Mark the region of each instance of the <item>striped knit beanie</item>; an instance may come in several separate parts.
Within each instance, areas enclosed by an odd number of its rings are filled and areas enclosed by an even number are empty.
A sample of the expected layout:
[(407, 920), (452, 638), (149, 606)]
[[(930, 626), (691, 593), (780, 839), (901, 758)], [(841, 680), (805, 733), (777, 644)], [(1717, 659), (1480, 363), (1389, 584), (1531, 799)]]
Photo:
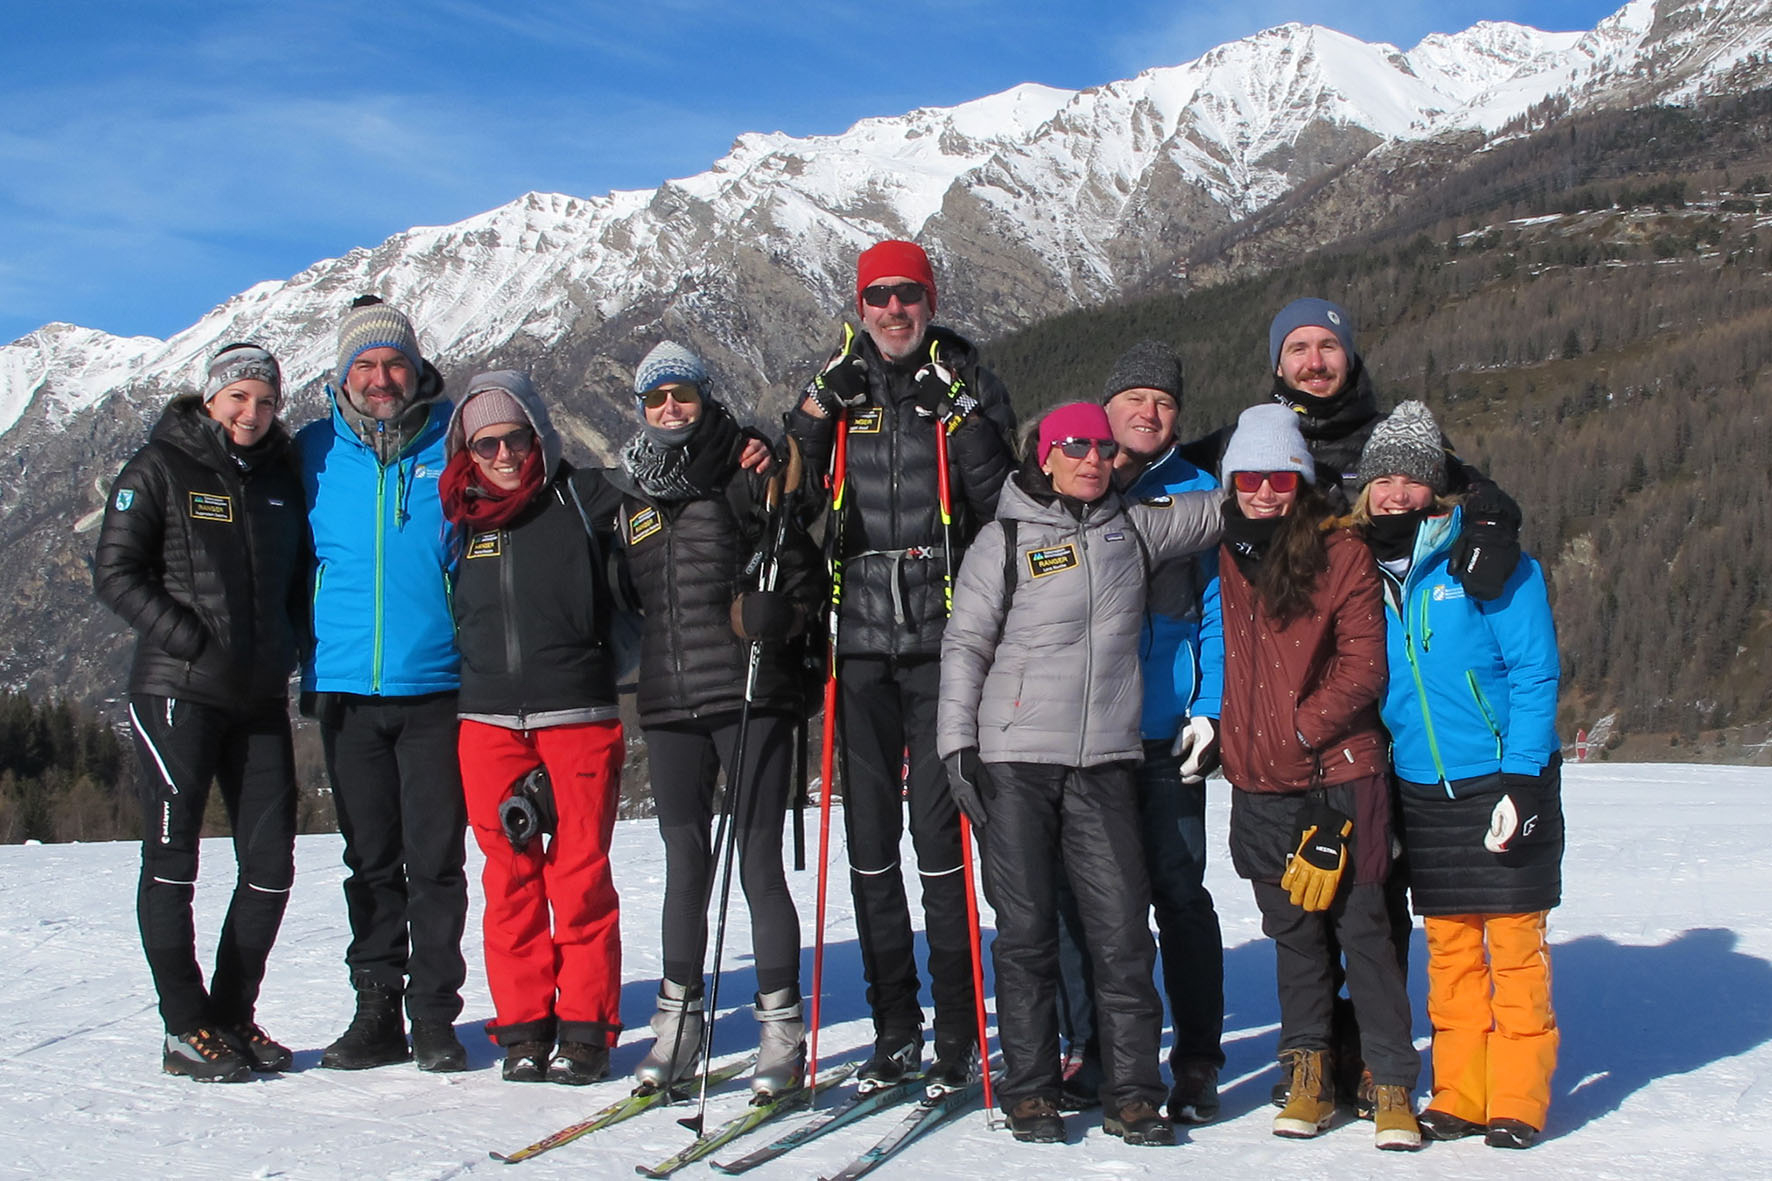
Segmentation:
[(364, 295), (355, 300), (340, 323), (336, 378), (341, 387), (352, 364), (366, 350), (385, 347), (396, 349), (406, 356), (413, 369), (415, 378), (422, 372), (423, 362), (416, 334), (410, 321), (404, 314), (371, 295)]
[(260, 347), (247, 343), (234, 343), (223, 348), (208, 364), (203, 391), (203, 401), (207, 406), (222, 389), (242, 380), (258, 380), (267, 383), (280, 400), (282, 392), (280, 367), (274, 356)]

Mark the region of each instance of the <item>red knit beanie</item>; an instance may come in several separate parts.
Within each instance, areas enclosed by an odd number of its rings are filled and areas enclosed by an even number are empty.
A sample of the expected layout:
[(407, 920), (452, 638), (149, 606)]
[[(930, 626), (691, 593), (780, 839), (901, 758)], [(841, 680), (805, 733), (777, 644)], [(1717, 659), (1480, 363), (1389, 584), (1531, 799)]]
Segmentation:
[(1048, 413), (1040, 422), (1037, 455), (1038, 463), (1043, 467), (1052, 448), (1066, 438), (1101, 440), (1113, 440), (1112, 430), (1106, 411), (1099, 403), (1076, 402), (1063, 405)]
[(931, 315), (935, 313), (937, 293), (933, 272), (927, 255), (921, 247), (912, 242), (901, 240), (885, 240), (867, 249), (859, 255), (856, 291), (858, 313), (862, 306), (861, 292), (868, 286), (885, 277), (902, 276), (922, 285), (927, 293)]

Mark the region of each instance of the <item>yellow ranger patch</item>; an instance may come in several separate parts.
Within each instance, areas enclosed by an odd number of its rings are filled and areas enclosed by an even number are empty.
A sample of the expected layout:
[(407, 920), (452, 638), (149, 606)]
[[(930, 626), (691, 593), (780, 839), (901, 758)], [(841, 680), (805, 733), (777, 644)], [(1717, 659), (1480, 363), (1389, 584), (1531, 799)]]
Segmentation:
[(474, 535), (470, 540), (465, 556), (470, 559), (478, 558), (499, 557), (502, 553), (502, 530)]
[(635, 544), (656, 533), (662, 528), (662, 517), (656, 508), (647, 506), (634, 513), (628, 520), (628, 544)]
[(848, 430), (852, 434), (879, 434), (883, 427), (883, 410), (879, 406), (851, 411)]
[(1066, 544), (1060, 546), (1046, 547), (1025, 551), (1025, 556), (1031, 577), (1037, 579), (1069, 569), (1075, 568), (1079, 563), (1075, 544)]
[(234, 520), (231, 496), (198, 492), (189, 492), (189, 514), (191, 518), (198, 520), (228, 523)]

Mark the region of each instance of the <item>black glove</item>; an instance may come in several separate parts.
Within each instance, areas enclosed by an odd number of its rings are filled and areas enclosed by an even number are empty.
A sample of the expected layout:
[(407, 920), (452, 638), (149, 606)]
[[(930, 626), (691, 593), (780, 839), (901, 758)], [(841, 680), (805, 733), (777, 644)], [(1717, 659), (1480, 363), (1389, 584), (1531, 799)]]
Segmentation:
[(988, 821), (987, 801), (991, 793), (987, 777), (983, 773), (976, 747), (966, 747), (948, 756), (944, 761), (952, 796), (960, 809), (975, 828), (983, 831)]
[(509, 795), (500, 803), (499, 817), (502, 828), (515, 853), (523, 853), (529, 843), (539, 835), (553, 835), (558, 829), (558, 816), (550, 779), (544, 766), (537, 766), (527, 772), (512, 784)]
[(1450, 569), (1471, 598), (1489, 602), (1499, 597), (1518, 563), (1521, 552), (1519, 537), (1523, 516), (1516, 502), (1493, 482), (1485, 480), (1471, 485), (1464, 498), (1462, 529), (1449, 554)]
[(940, 360), (933, 360), (917, 371), (914, 378), (915, 402), (918, 412), (924, 416), (936, 418), (950, 434), (959, 429), (977, 408), (978, 402), (967, 388), (963, 379)]
[(866, 365), (861, 356), (845, 351), (837, 354), (809, 384), (806, 393), (816, 401), (827, 417), (836, 417), (845, 408), (859, 406), (867, 400), (868, 390)]
[(1292, 902), (1308, 912), (1327, 910), (1335, 897), (1347, 858), (1347, 840), (1354, 824), (1350, 818), (1321, 802), (1312, 801), (1305, 804), (1297, 820), (1302, 834), (1299, 843), (1281, 879), (1280, 886), (1288, 891)]
[(735, 596), (730, 613), (734, 633), (742, 640), (756, 642), (775, 642), (787, 639), (799, 630), (800, 615), (787, 595), (779, 591), (750, 591)]
[(1492, 812), (1489, 827), (1483, 838), (1484, 847), (1492, 853), (1502, 854), (1542, 839), (1546, 835), (1547, 826), (1541, 813), (1542, 800), (1537, 777), (1502, 773), (1504, 793)]

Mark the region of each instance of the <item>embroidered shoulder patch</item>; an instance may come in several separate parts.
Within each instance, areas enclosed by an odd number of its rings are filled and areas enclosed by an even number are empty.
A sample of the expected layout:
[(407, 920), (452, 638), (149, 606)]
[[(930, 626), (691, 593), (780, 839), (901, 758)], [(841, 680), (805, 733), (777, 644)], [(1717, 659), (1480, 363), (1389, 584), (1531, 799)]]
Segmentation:
[(135, 491), (131, 489), (122, 489), (117, 492), (114, 500), (115, 508), (119, 511), (129, 511), (135, 499)]
[(662, 517), (656, 508), (647, 505), (630, 516), (627, 523), (629, 544), (635, 544), (656, 533), (662, 528)]
[(502, 531), (494, 531), (475, 535), (471, 538), (465, 554), (466, 558), (473, 559), (478, 558), (497, 557), (502, 554)]
[(852, 434), (879, 434), (883, 426), (883, 410), (879, 407), (870, 407), (851, 411), (848, 430)]
[(1061, 546), (1045, 547), (1026, 551), (1025, 556), (1031, 577), (1038, 579), (1066, 570), (1074, 568), (1079, 564), (1077, 553), (1074, 544), (1066, 544)]
[(231, 496), (197, 492), (189, 492), (189, 514), (192, 519), (226, 523), (234, 521)]

